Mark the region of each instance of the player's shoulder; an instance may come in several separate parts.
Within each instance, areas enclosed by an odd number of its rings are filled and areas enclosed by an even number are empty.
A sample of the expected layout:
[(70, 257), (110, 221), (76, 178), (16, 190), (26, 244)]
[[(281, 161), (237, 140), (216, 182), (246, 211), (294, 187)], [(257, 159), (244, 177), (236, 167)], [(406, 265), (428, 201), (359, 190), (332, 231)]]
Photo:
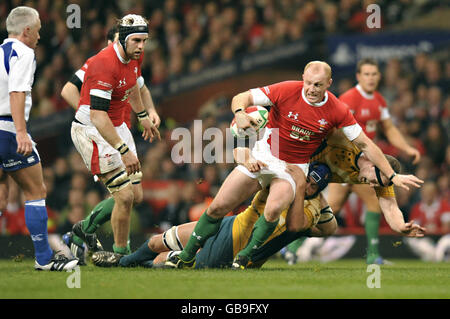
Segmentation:
[(373, 93), (376, 100), (380, 102), (379, 103), (383, 106), (387, 106), (387, 104), (384, 98), (380, 92), (376, 91)]
[(342, 93), (339, 97), (339, 99), (344, 101), (353, 100), (358, 98), (361, 96), (356, 87), (355, 86)]
[(11, 48), (16, 54), (19, 58), (23, 56), (26, 56), (34, 59), (35, 55), (35, 54), (34, 50), (26, 45), (22, 42), (18, 40), (14, 39), (3, 43), (2, 46), (4, 45), (8, 45), (9, 42), (11, 47)]
[(100, 63), (109, 63), (106, 65), (110, 66), (116, 63), (117, 58), (116, 53), (112, 44), (98, 52), (97, 54), (88, 59), (89, 63), (89, 64)]

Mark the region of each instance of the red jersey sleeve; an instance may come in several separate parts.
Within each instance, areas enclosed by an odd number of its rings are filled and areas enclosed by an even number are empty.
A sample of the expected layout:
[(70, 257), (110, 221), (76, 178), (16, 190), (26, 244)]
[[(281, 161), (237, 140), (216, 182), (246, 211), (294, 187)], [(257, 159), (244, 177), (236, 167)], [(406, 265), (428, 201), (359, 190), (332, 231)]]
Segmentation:
[(112, 91), (114, 87), (116, 87), (118, 83), (116, 78), (114, 75), (114, 68), (105, 68), (105, 64), (102, 59), (93, 59), (89, 65), (85, 78), (87, 86), (89, 89), (89, 95), (93, 95), (97, 96), (111, 100)]
[(277, 83), (271, 85), (265, 86), (260, 89), (270, 100), (274, 106), (280, 103), (284, 99), (288, 99), (293, 95), (297, 93), (301, 92), (301, 86), (299, 85), (300, 81), (285, 81)]

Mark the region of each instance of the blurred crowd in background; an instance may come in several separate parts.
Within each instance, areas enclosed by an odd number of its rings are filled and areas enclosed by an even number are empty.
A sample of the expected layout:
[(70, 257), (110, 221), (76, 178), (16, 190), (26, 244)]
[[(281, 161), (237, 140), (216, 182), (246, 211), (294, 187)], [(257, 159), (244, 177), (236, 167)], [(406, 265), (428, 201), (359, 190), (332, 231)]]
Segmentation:
[[(68, 1), (37, 0), (1, 2), (0, 7), (0, 37), (6, 39), (5, 20), (11, 8), (21, 4), (35, 7), (39, 12), (42, 23), (41, 38), (36, 51), (37, 68), (33, 91), (32, 118), (44, 117), (69, 107), (60, 96), (61, 88), (87, 58), (95, 54), (106, 45), (106, 33), (115, 23), (116, 19), (127, 13), (141, 14), (149, 19), (151, 38), (146, 47), (142, 70), (149, 88), (184, 74), (197, 72), (203, 68), (248, 53), (307, 37), (315, 39), (318, 46), (323, 45), (323, 37), (330, 34), (376, 32), (366, 28), (366, 6), (374, 1), (344, 0), (326, 0), (310, 1), (294, 0), (190, 1), (186, 0), (144, 1), (69, 1), (81, 5), (83, 29), (67, 29), (66, 21)], [(382, 79), (379, 90), (386, 100), (394, 122), (410, 143), (421, 151), (422, 159), (418, 165), (412, 165), (410, 160), (387, 143), (381, 132), (377, 138), (377, 143), (384, 152), (395, 156), (402, 162), (404, 172), (415, 174), (426, 182), (422, 189), (397, 190), (397, 201), (407, 220), (413, 218), (431, 233), (450, 233), (450, 148), (448, 141), (450, 134), (450, 62), (448, 51), (429, 54), (419, 54), (412, 59), (390, 60), (380, 68)], [(131, 232), (160, 232), (174, 225), (197, 219), (213, 198), (234, 164), (175, 164), (171, 157), (171, 150), (175, 142), (170, 137), (174, 124), (163, 116), (161, 127), (162, 141), (144, 145), (135, 129), (141, 165), (143, 170), (144, 203), (133, 208)], [(50, 232), (63, 233), (70, 230), (73, 223), (85, 217), (96, 204), (109, 195), (100, 183), (95, 183), (78, 154), (67, 140), (67, 147), (53, 163), (43, 163), (47, 194)], [(439, 1), (375, 1), (383, 6), (383, 29), (399, 25), (404, 21), (428, 12), (442, 5)], [(21, 195), (11, 180), (8, 209), (0, 216), (0, 234), (18, 234), (27, 232), (24, 220)], [(232, 118), (229, 108), (232, 96), (223, 95), (208, 102), (201, 109), (198, 118), (203, 120), (203, 129), (210, 127), (227, 128)], [(339, 218), (342, 231), (356, 227), (362, 228), (363, 209), (350, 201)], [(338, 96), (356, 84), (354, 76), (342, 78), (336, 75), (331, 91)], [(193, 130), (193, 123), (177, 123), (176, 126), (184, 126)]]

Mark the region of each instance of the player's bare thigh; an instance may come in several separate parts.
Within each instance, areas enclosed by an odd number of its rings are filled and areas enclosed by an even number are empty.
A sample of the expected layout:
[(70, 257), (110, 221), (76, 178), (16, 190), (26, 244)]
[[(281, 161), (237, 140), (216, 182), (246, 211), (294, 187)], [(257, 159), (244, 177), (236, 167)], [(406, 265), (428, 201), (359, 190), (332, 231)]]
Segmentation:
[(346, 184), (330, 183), (328, 186), (328, 195), (327, 200), (332, 210), (336, 213), (337, 213), (341, 210), (347, 199), (350, 192), (350, 185)]
[(19, 186), (22, 190), (27, 201), (30, 200), (42, 199), (46, 197), (46, 189), (43, 180), (43, 176), (41, 163), (40, 162), (35, 165), (9, 172), (8, 173), (14, 180)]
[(250, 177), (235, 168), (228, 176), (225, 180), (207, 211), (208, 215), (214, 218), (219, 218), (224, 217), (227, 213), (235, 208), (261, 188), (258, 180)]
[(276, 220), (281, 214), (284, 209), (288, 208), (294, 199), (294, 195), (291, 184), (287, 180), (278, 178), (274, 178), (271, 183), (271, 184), (264, 211), (264, 215), (267, 221), (272, 222)]
[(352, 185), (352, 189), (361, 199), (366, 205), (368, 211), (381, 213), (381, 209), (379, 205), (378, 199), (376, 195), (375, 190), (367, 184), (358, 184), (356, 185)]

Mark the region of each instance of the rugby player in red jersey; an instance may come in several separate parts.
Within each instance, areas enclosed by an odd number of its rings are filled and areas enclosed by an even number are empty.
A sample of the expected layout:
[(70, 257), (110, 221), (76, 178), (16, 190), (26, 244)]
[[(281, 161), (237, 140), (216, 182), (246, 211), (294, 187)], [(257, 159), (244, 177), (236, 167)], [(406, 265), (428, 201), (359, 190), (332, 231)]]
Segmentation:
[[(245, 109), (252, 105), (271, 106), (268, 123), (264, 137), (256, 143), (252, 150), (252, 155), (260, 165), (259, 171), (251, 172), (241, 165), (233, 170), (224, 182), (214, 200), (199, 220), (187, 244), (181, 253), (166, 260), (166, 266), (176, 268), (194, 265), (196, 252), (208, 238), (219, 230), (223, 217), (262, 187), (271, 185), (264, 213), (255, 224), (251, 239), (246, 247), (237, 255), (232, 268), (239, 269), (245, 268), (252, 256), (252, 252), (262, 245), (272, 233), (278, 223), (281, 212), (291, 204), (295, 196), (304, 196), (308, 163), (311, 156), (320, 145), (322, 141), (334, 128), (341, 129), (349, 140), (354, 142), (379, 169), (396, 185), (407, 189), (409, 185), (419, 186), (420, 180), (413, 176), (396, 175), (379, 148), (366, 136), (346, 105), (338, 100), (328, 89), (332, 83), (330, 66), (324, 62), (314, 61), (306, 65), (303, 75), (303, 81), (287, 81), (240, 93), (233, 98), (231, 108), (235, 116), (238, 128), (246, 129), (252, 126), (253, 119), (245, 113)], [(287, 216), (287, 226), (289, 231), (298, 231), (304, 228), (304, 215), (296, 212), (303, 212), (303, 207), (298, 207), (294, 204), (300, 202), (303, 206), (303, 200), (296, 200)], [(296, 184), (290, 175), (285, 171), (287, 164), (294, 164), (302, 168), (304, 175), (300, 184)]]
[[(151, 121), (142, 101), (137, 83), (139, 66), (138, 62), (144, 49), (144, 45), (148, 37), (148, 23), (143, 17), (136, 15), (127, 15), (118, 22), (119, 41), (110, 45), (91, 59), (85, 74), (79, 104), (72, 127), (72, 139), (77, 149), (91, 173), (97, 175), (111, 193), (115, 201), (111, 219), (111, 223), (114, 235), (114, 250), (118, 253), (125, 253), (129, 250), (128, 246), (129, 220), (134, 196), (130, 181), (138, 179), (141, 174), (139, 161), (136, 154), (133, 138), (125, 122), (126, 112), (128, 101), (136, 114), (143, 128), (143, 139), (152, 142), (154, 138), (161, 138), (156, 125)], [(74, 233), (83, 239), (83, 232)]]
[[(80, 260), (79, 265), (85, 265), (84, 258), (85, 254), (82, 237), (90, 250), (95, 251), (103, 249), (96, 236), (95, 232), (101, 225), (110, 220), (112, 211), (114, 206), (114, 197), (109, 197), (101, 202), (93, 208), (92, 212), (83, 220), (77, 223), (75, 227), (75, 231), (81, 234), (81, 238), (72, 232), (67, 233), (63, 238), (66, 243), (74, 255)], [(91, 56), (83, 65), (80, 69), (76, 71), (72, 77), (64, 86), (61, 92), (61, 96), (65, 99), (65, 101), (77, 111), (81, 88), (84, 81), (85, 74), (92, 59)], [(161, 121), (155, 108), (150, 91), (146, 85), (141, 73), (141, 66), (143, 59), (144, 53), (143, 51), (138, 61), (137, 80), (142, 101), (149, 115), (150, 119), (158, 129)], [(134, 205), (141, 203), (143, 199), (143, 192), (140, 175), (136, 175), (137, 179), (131, 181), (134, 195)], [(115, 26), (108, 31), (107, 38), (107, 44), (108, 46), (118, 41), (118, 28)], [(126, 104), (124, 120), (128, 127), (131, 128), (131, 113), (132, 109), (129, 101), (124, 101)], [(129, 143), (133, 143), (132, 148), (135, 149), (134, 140)]]

